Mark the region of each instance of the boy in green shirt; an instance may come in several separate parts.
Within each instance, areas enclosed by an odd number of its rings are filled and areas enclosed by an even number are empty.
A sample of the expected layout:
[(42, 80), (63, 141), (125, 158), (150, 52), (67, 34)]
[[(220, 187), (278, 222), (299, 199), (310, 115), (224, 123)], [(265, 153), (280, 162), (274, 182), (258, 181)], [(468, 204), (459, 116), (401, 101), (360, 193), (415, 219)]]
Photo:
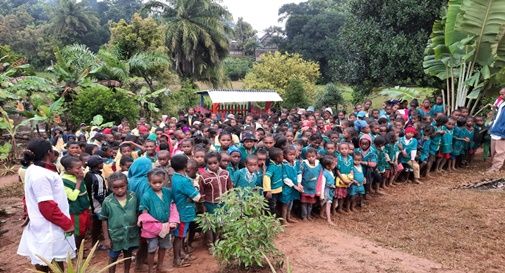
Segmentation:
[[(116, 262), (122, 251), (124, 258), (131, 258), (133, 250), (139, 246), (139, 229), (137, 225), (137, 213), (138, 201), (135, 193), (128, 191), (126, 175), (120, 172), (114, 172), (108, 179), (108, 187), (114, 193), (106, 197), (103, 202), (100, 217), (102, 221), (102, 230), (105, 239), (103, 245), (109, 249), (109, 264)], [(124, 260), (124, 272), (128, 273), (131, 265), (131, 259)], [(109, 269), (109, 273), (114, 273), (116, 268), (114, 266)]]

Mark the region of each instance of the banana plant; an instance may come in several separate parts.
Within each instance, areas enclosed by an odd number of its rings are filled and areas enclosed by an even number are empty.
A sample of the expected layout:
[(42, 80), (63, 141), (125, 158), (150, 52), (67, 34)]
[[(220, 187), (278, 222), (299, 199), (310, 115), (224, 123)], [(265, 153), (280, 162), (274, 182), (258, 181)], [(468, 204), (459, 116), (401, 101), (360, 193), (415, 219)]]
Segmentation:
[(97, 115), (93, 117), (93, 121), (92, 119), (91, 125), (98, 127), (101, 129), (105, 128), (109, 128), (113, 126), (114, 126), (114, 122), (105, 122), (104, 124), (104, 119), (102, 115)]
[(150, 92), (150, 89), (144, 86), (137, 93), (127, 92), (136, 99), (144, 116), (150, 117), (152, 113), (156, 113), (160, 111), (157, 105), (161, 104), (160, 96), (166, 96), (170, 95), (170, 91), (168, 88), (164, 88), (157, 90), (153, 92)]
[(505, 0), (449, 0), (447, 10), (442, 19), (435, 22), (425, 52), (423, 65), (425, 73), (446, 81), (446, 90), (442, 92), (444, 102), (451, 111), (463, 106), (470, 108), (473, 113), (483, 92), (489, 85), (490, 80), (505, 64)]
[(9, 117), (7, 112), (0, 106), (0, 130), (5, 130), (8, 134), (10, 143), (7, 142), (0, 146), (0, 160), (6, 160), (12, 162), (16, 161), (17, 157), (17, 146), (16, 135), (20, 127), (30, 125), (30, 119), (23, 120), (20, 124), (15, 124), (14, 120)]

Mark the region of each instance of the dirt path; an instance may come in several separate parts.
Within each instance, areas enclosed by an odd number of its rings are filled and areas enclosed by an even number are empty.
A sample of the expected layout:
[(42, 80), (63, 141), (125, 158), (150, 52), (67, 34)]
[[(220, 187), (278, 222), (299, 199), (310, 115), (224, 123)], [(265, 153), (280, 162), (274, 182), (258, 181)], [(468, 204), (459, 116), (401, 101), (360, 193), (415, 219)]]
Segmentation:
[(18, 175), (16, 174), (12, 175), (4, 176), (0, 177), (0, 188), (7, 187), (19, 181)]
[(350, 235), (327, 225), (320, 220), (315, 223), (300, 223), (293, 227), (288, 227), (285, 233), (281, 235), (278, 241), (278, 245), (288, 258), (293, 268), (295, 273), (312, 272), (326, 273), (341, 272), (383, 272), (387, 273), (398, 272), (414, 272), (418, 273), (439, 272), (461, 272), (444, 268), (441, 264), (422, 258), (417, 257), (397, 250), (392, 250), (378, 245), (378, 244), (368, 240)]
[[(385, 272), (389, 273), (396, 272), (414, 272), (418, 273), (427, 272), (458, 272), (444, 269), (440, 264), (395, 250), (390, 250), (371, 241), (353, 236), (341, 231), (334, 227), (328, 226), (322, 221), (307, 223), (302, 223), (286, 228), (284, 233), (279, 236), (277, 244), (287, 257), (295, 272), (317, 272), (321, 273), (340, 272)], [(22, 230), (19, 228), (21, 215), (21, 209), (18, 198), (7, 198), (0, 204), (0, 208), (7, 208), (15, 213), (9, 216), (3, 224), (1, 229), (9, 231), (2, 238), (0, 246), (0, 254), (3, 258), (0, 262), (0, 272), (26, 272), (26, 268), (30, 268), (29, 262), (16, 254), (17, 247)], [(198, 259), (190, 268), (174, 270), (174, 272), (209, 273), (219, 271), (218, 264), (212, 256), (200, 245), (195, 253)], [(106, 263), (106, 252), (100, 250), (94, 260), (94, 266), (100, 267)], [(170, 252), (167, 260), (172, 261)]]

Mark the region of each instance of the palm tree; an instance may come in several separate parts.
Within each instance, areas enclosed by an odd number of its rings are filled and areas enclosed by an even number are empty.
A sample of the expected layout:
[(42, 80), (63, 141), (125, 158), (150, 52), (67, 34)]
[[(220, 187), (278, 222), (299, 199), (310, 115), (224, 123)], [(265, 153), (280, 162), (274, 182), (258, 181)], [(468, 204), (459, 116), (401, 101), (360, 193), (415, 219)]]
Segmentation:
[(215, 70), (228, 53), (228, 38), (231, 32), (231, 28), (224, 22), (230, 18), (230, 14), (224, 7), (220, 5), (214, 0), (169, 0), (167, 4), (156, 1), (152, 1), (147, 4), (145, 9), (164, 20), (167, 26), (166, 35), (166, 45), (174, 62), (174, 66), (177, 73), (183, 78), (195, 80), (211, 80), (220, 73)]
[(69, 44), (81, 42), (81, 37), (99, 27), (99, 19), (94, 13), (88, 10), (80, 3), (76, 2), (76, 0), (59, 0), (58, 6), (55, 8), (53, 16), (51, 20), (51, 25), (53, 33), (65, 44)]
[(129, 59), (128, 63), (131, 75), (135, 76), (142, 77), (148, 86), (150, 91), (153, 92), (155, 91), (154, 80), (160, 77), (166, 70), (170, 63), (169, 59), (167, 58), (165, 54), (157, 52), (142, 52), (136, 54)]

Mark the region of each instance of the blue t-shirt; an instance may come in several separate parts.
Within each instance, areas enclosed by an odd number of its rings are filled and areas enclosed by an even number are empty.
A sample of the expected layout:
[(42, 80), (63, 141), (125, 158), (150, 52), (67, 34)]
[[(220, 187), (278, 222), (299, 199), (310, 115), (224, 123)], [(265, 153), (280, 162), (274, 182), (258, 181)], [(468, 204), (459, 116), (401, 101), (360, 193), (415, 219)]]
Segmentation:
[(192, 199), (199, 195), (199, 191), (194, 187), (192, 182), (189, 178), (178, 173), (174, 173), (172, 177), (172, 190), (173, 198), (175, 202), (180, 218), (180, 222), (189, 222), (193, 221), (196, 216), (196, 208), (195, 204)]
[(352, 170), (354, 163), (352, 156), (348, 155), (345, 157), (339, 154), (337, 160), (337, 169), (340, 173), (341, 174), (350, 174)]
[(282, 163), (280, 164), (276, 164), (275, 162), (271, 161), (266, 171), (265, 176), (270, 177), (271, 183), (271, 189), (274, 190), (281, 188), (282, 188), (283, 184), (283, 167)]

